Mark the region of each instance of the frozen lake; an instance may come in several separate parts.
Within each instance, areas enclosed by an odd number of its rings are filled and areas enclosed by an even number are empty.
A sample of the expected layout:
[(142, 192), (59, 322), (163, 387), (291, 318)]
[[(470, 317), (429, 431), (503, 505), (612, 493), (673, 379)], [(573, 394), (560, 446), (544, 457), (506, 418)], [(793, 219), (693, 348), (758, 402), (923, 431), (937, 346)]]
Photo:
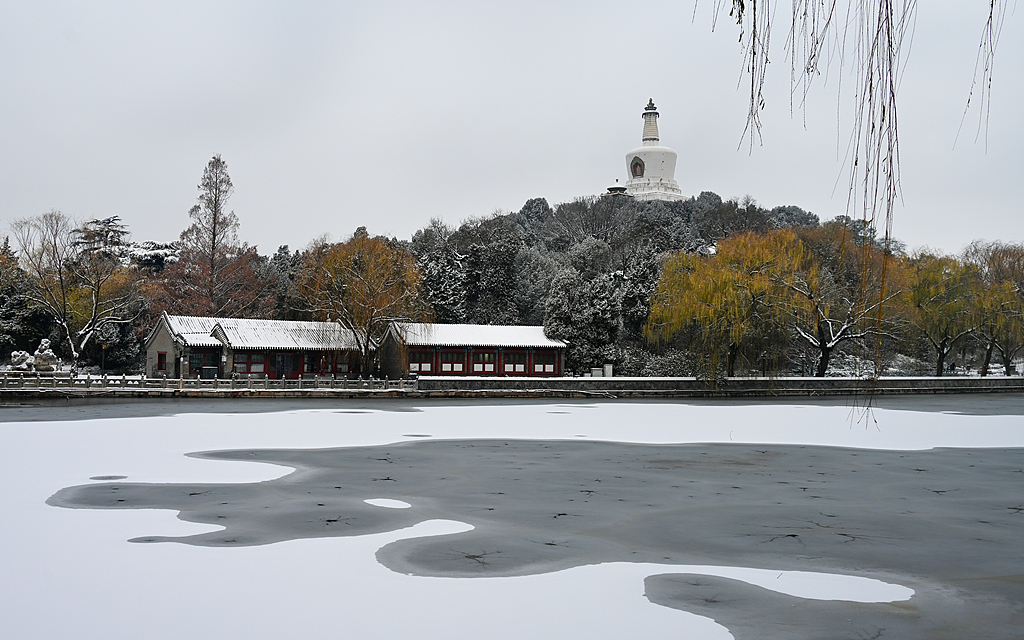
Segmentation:
[[(210, 401), (0, 409), (5, 500), (1, 618), (8, 638), (273, 638), (286, 635), (403, 638), (751, 637), (738, 615), (773, 607), (809, 611), (800, 623), (787, 619), (761, 637), (807, 637), (797, 624), (832, 624), (856, 601), (880, 608), (868, 621), (914, 606), (941, 627), (960, 605), (993, 624), (988, 638), (1024, 624), (1019, 597), (1024, 556), (1012, 540), (1024, 530), (1024, 472), (1017, 473), (1024, 448), (1024, 418), (1019, 394), (882, 399), (867, 413), (841, 399), (813, 402), (600, 402)], [(801, 529), (723, 551), (718, 540), (771, 519), (799, 521), (809, 498), (820, 498), (814, 533)], [(988, 542), (964, 549), (982, 579), (1001, 577), (1002, 583), (961, 596), (949, 583), (960, 569), (949, 551), (975, 529), (987, 531)], [(948, 541), (937, 532), (934, 553), (902, 561), (940, 525), (949, 529)], [(853, 500), (840, 544), (821, 537)], [(897, 616), (883, 626), (927, 638), (927, 628)], [(336, 509), (323, 522), (352, 525), (346, 533), (323, 533), (318, 508)], [(893, 521), (901, 527), (886, 540), (871, 539), (870, 526)], [(689, 491), (687, 507), (667, 506), (672, 490)], [(683, 522), (700, 524), (680, 531), (678, 541), (657, 534)], [(778, 482), (795, 494), (775, 503)], [(72, 508), (58, 508), (46, 503), (54, 495)], [(743, 498), (714, 494), (724, 486)], [(549, 548), (534, 553), (523, 540)], [(285, 521), (307, 518), (308, 528)]]

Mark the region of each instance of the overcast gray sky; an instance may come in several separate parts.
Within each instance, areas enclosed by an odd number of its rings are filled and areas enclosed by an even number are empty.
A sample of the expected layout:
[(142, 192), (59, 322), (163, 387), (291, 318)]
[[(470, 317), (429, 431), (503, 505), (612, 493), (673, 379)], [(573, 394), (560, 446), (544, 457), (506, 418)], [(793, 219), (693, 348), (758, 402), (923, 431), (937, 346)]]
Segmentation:
[[(16, 219), (56, 208), (80, 220), (118, 215), (130, 226), (135, 240), (175, 240), (186, 225), (205, 163), (221, 153), (236, 188), (230, 205), (241, 220), (241, 238), (268, 254), (284, 243), (298, 249), (323, 233), (341, 240), (362, 224), (372, 233), (408, 238), (435, 216), (453, 224), (497, 210), (518, 210), (528, 198), (545, 197), (551, 205), (602, 191), (617, 178), (626, 179), (624, 154), (640, 144), (642, 107), (653, 97), (659, 109), (662, 143), (679, 152), (676, 179), (685, 194), (713, 191), (725, 198), (750, 195), (764, 207), (796, 204), (827, 219), (846, 212), (846, 177), (841, 163), (850, 124), (834, 96), (839, 74), (820, 78), (806, 117), (790, 108), (785, 15), (774, 36), (762, 146), (740, 145), (748, 94), (738, 84), (741, 62), (737, 28), (724, 16), (712, 32), (712, 0), (664, 2), (478, 2), (412, 2), (13, 2), (0, 2), (0, 230)], [(952, 253), (974, 238), (1024, 242), (1024, 208), (1019, 191), (1024, 143), (1024, 15), (1008, 13), (997, 56), (988, 142), (974, 140), (979, 114), (972, 109), (955, 148), (954, 143), (971, 84), (988, 3), (938, 0), (919, 4), (911, 51), (899, 95), (903, 199), (896, 212), (894, 234), (912, 247), (927, 245)]]

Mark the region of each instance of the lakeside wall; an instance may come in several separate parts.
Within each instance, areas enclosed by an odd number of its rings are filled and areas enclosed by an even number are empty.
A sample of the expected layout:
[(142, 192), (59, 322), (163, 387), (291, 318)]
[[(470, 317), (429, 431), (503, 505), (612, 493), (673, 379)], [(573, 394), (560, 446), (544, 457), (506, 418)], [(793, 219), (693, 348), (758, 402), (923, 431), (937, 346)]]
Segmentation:
[(102, 384), (77, 384), (64, 379), (22, 379), (16, 387), (13, 379), (7, 379), (0, 391), (0, 404), (63, 399), (250, 398), (475, 398), (594, 397), (623, 398), (821, 396), (1024, 392), (1024, 377), (900, 377), (873, 379), (855, 378), (727, 378), (711, 383), (693, 378), (633, 378), (627, 377), (531, 378), (467, 376), (463, 377), (437, 376), (411, 380), (347, 382), (320, 380), (301, 381), (275, 388), (268, 384), (234, 380), (194, 382), (194, 386), (177, 380), (128, 378), (113, 379)]
[(553, 395), (563, 393), (610, 395), (618, 397), (719, 397), (848, 395), (871, 393), (879, 394), (979, 393), (1024, 391), (1024, 377), (899, 377), (872, 379), (862, 378), (815, 378), (811, 377), (767, 378), (726, 378), (713, 383), (693, 378), (647, 378), (609, 377), (559, 378), (543, 380), (504, 378), (460, 377), (423, 377), (418, 380), (418, 390), (420, 394), (451, 393), (492, 393), (502, 391), (517, 394)]

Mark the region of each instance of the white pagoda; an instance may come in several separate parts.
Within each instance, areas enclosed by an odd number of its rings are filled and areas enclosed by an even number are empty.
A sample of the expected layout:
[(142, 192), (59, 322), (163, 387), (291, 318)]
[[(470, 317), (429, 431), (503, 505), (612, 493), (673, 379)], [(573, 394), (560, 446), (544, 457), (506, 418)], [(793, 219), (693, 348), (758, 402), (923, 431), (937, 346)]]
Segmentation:
[(675, 151), (660, 144), (657, 122), (659, 115), (651, 98), (642, 115), (644, 122), (642, 140), (642, 146), (633, 150), (626, 154), (627, 171), (629, 178), (625, 186), (626, 193), (640, 200), (682, 200), (684, 197), (674, 177), (677, 155)]

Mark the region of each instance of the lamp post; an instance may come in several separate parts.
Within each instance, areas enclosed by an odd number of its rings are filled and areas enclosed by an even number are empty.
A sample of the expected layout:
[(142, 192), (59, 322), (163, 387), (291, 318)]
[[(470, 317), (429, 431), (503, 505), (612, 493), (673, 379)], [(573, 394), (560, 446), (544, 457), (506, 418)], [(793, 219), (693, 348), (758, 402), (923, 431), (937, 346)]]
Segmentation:
[(105, 369), (105, 353), (107, 348), (107, 344), (103, 342), (101, 350), (101, 374)]

